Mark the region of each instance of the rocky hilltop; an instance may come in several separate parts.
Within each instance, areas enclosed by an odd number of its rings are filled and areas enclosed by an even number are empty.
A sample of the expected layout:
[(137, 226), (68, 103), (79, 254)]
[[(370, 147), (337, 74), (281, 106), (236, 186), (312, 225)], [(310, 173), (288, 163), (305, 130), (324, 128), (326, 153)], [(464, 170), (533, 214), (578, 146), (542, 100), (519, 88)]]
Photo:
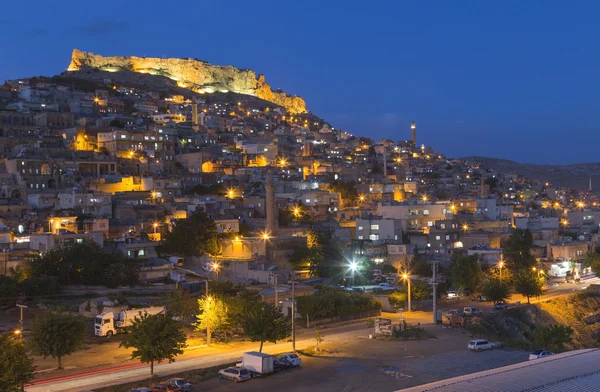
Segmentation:
[(176, 81), (179, 87), (187, 88), (199, 93), (225, 92), (230, 91), (237, 93), (251, 95), (281, 106), (294, 114), (307, 112), (305, 100), (300, 97), (289, 95), (281, 91), (273, 91), (262, 74), (257, 75), (253, 70), (239, 69), (232, 66), (216, 66), (199, 60), (191, 59), (167, 58), (150, 58), (130, 56), (114, 56), (106, 57), (73, 49), (72, 59), (67, 71), (78, 71), (84, 69), (97, 69), (110, 72), (130, 71), (164, 76)]

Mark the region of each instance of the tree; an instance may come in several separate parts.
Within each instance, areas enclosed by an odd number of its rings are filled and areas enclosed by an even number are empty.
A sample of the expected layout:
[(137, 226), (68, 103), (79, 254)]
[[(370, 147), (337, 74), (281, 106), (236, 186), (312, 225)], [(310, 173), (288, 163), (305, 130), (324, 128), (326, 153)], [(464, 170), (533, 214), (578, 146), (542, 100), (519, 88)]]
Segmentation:
[(320, 333), (319, 329), (316, 329), (315, 335), (316, 345), (316, 351), (319, 351), (319, 346), (324, 340)]
[(221, 253), (220, 245), (218, 241), (218, 235), (215, 223), (202, 209), (198, 209), (187, 218), (178, 220), (173, 225), (171, 231), (166, 234), (164, 242), (161, 248), (161, 253), (173, 253), (185, 256), (200, 256), (206, 253), (216, 255)]
[(543, 293), (542, 287), (543, 285), (543, 279), (539, 279), (535, 273), (528, 271), (523, 270), (514, 276), (514, 288), (516, 292), (527, 297), (528, 304), (530, 301), (530, 297), (535, 296), (541, 296)]
[(274, 343), (278, 340), (287, 338), (291, 332), (291, 321), (281, 313), (279, 309), (272, 305), (262, 302), (247, 304), (239, 316), (240, 324), (244, 332), (252, 342), (260, 342), (259, 352), (262, 352), (263, 344), (265, 341)]
[(388, 300), (390, 304), (391, 305), (395, 308), (403, 308), (408, 300), (408, 296), (406, 291), (395, 291), (388, 295)]
[(35, 368), (33, 359), (29, 354), (29, 352), (24, 343), (21, 336), (16, 336), (10, 333), (0, 334), (0, 370), (0, 390), (9, 392), (24, 391), (23, 386), (34, 378), (33, 372)]
[(420, 279), (416, 279), (411, 281), (411, 300), (418, 301), (429, 299), (430, 295), (429, 291), (430, 285), (425, 281)]
[(150, 363), (150, 374), (154, 375), (154, 362), (161, 362), (166, 359), (170, 363), (175, 361), (175, 357), (183, 353), (183, 350), (186, 346), (186, 335), (182, 330), (180, 324), (167, 315), (163, 314), (149, 315), (145, 314), (140, 317), (136, 317), (119, 347), (134, 348), (130, 358), (137, 358), (143, 363)]
[(562, 350), (566, 344), (569, 344), (572, 340), (573, 329), (570, 327), (557, 324), (546, 326), (538, 326), (534, 331), (532, 340), (535, 345), (546, 350)]
[(209, 298), (201, 298), (197, 300), (199, 312), (196, 317), (197, 321), (194, 328), (198, 331), (206, 331), (209, 326), (210, 330), (217, 333), (228, 331), (231, 327), (230, 319), (228, 316), (228, 310), (224, 301), (219, 298), (207, 297)]
[(171, 314), (176, 315), (179, 319), (181, 321), (185, 320), (188, 316), (196, 314), (197, 308), (197, 303), (196, 299), (191, 297), (189, 290), (182, 288), (178, 288), (166, 295), (167, 308)]
[(583, 260), (583, 266), (584, 268), (588, 268), (588, 267), (592, 269), (592, 272), (598, 276), (600, 276), (600, 253), (598, 252), (600, 248), (597, 247), (596, 249), (587, 253)]
[(482, 295), (489, 301), (495, 304), (499, 302), (505, 302), (508, 298), (510, 294), (509, 291), (509, 287), (505, 284), (501, 283), (494, 279), (490, 279), (483, 284), (482, 289)]
[(336, 181), (331, 184), (330, 191), (339, 193), (342, 200), (344, 204), (349, 205), (355, 202), (358, 198), (358, 192), (355, 185), (354, 181), (347, 182), (341, 181)]
[(31, 332), (31, 343), (34, 353), (45, 358), (49, 356), (58, 360), (58, 369), (62, 369), (62, 358), (73, 353), (82, 347), (89, 332), (85, 321), (82, 317), (60, 312), (56, 313), (52, 312), (47, 312), (36, 317), (33, 321)]
[(455, 257), (451, 266), (451, 276), (453, 285), (469, 292), (474, 292), (481, 282), (482, 276), (481, 268), (478, 260), (477, 255), (466, 256), (464, 255), (459, 255)]
[(511, 234), (508, 240), (506, 240), (503, 249), (507, 262), (507, 266), (513, 271), (517, 271), (523, 269), (530, 269), (535, 266), (536, 262), (535, 258), (530, 251), (533, 244), (533, 238), (531, 233), (529, 230), (515, 229)]
[(7, 276), (2, 275), (0, 278), (0, 305), (7, 305), (12, 303), (13, 307), (17, 299), (18, 294), (19, 290), (18, 283), (14, 278)]

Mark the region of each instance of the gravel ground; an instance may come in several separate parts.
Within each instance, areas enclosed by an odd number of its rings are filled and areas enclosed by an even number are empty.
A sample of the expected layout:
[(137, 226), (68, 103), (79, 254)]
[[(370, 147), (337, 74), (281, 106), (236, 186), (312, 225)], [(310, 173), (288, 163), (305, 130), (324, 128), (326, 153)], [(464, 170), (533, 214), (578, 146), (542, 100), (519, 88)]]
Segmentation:
[(503, 366), (527, 360), (528, 353), (516, 350), (500, 349), (476, 353), (467, 351), (466, 345), (470, 338), (462, 332), (447, 331), (431, 327), (438, 338), (421, 341), (393, 341), (371, 340), (361, 338), (349, 341), (334, 348), (326, 346), (327, 353), (317, 357), (303, 357), (303, 366), (297, 369), (293, 369), (261, 379), (255, 379), (235, 385), (230, 381), (214, 379), (197, 385), (197, 390), (222, 391), (255, 391), (263, 389), (272, 390), (282, 389), (301, 392), (332, 391), (348, 392), (353, 391), (393, 391), (443, 379)]

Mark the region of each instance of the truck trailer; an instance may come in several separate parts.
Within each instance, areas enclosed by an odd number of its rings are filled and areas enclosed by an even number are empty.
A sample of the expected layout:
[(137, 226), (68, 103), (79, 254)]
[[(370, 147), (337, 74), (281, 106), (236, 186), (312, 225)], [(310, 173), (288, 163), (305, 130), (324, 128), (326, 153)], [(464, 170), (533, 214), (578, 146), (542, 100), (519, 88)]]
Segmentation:
[(252, 373), (259, 375), (266, 375), (270, 374), (274, 372), (274, 358), (272, 355), (256, 352), (248, 352), (243, 354), (242, 359), (242, 366), (247, 369)]
[(105, 312), (96, 316), (94, 324), (94, 334), (97, 336), (105, 336), (110, 338), (115, 334), (126, 332), (128, 327), (132, 325), (134, 319), (139, 317), (145, 314), (150, 315), (162, 314), (166, 312), (165, 307), (159, 306), (155, 307), (150, 307), (126, 310), (122, 311), (115, 316), (115, 312)]

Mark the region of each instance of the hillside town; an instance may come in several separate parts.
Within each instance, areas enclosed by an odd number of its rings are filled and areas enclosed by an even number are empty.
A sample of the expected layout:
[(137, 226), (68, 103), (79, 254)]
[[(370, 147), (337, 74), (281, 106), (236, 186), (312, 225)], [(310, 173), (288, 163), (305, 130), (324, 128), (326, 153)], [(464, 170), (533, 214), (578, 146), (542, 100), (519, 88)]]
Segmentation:
[[(0, 319), (0, 330), (37, 340), (43, 317), (56, 324), (66, 311), (73, 317), (84, 317), (94, 326), (81, 328), (80, 344), (62, 353), (34, 347), (38, 368), (49, 357), (58, 358), (58, 370), (71, 354), (90, 367), (113, 363), (111, 352), (93, 359), (77, 352), (85, 341), (132, 331), (116, 343), (108, 339), (96, 344), (117, 349), (133, 347), (139, 321), (130, 321), (142, 309), (149, 319), (169, 311), (164, 323), (181, 322), (189, 332), (187, 346), (206, 347), (243, 336), (255, 345), (292, 341), (291, 352), (274, 361), (282, 369), (298, 365), (296, 330), (306, 343), (323, 340), (317, 327), (346, 328), (335, 323), (369, 319), (375, 332), (407, 339), (426, 333), (421, 324), (482, 334), (482, 329), (468, 330), (485, 310), (492, 316), (545, 295), (562, 298), (587, 285), (600, 269), (600, 207), (590, 179), (588, 191), (568, 189), (514, 172), (500, 172), (473, 159), (446, 157), (441, 146), (422, 144), (418, 119), (398, 130), (397, 140), (376, 140), (347, 133), (310, 112), (297, 112), (251, 95), (210, 88), (191, 89), (182, 82), (165, 82), (160, 75), (129, 75), (124, 72), (82, 68), (54, 76), (9, 80), (0, 87), (0, 304), (6, 311)], [(174, 326), (175, 347), (161, 357), (140, 360), (153, 366), (182, 354), (186, 339)], [(222, 378), (243, 381), (254, 354), (245, 355), (243, 365), (218, 371)], [(540, 348), (531, 331), (517, 338), (514, 329), (495, 333), (518, 340), (519, 347)], [(578, 348), (593, 346), (595, 327), (576, 331)], [(498, 346), (473, 340), (468, 349), (477, 351)], [(56, 390), (72, 390), (53, 378), (41, 382), (56, 383)], [(281, 326), (272, 331), (255, 331), (273, 324)], [(512, 356), (496, 366), (517, 362)], [(558, 351), (571, 340), (552, 345)], [(247, 320), (258, 314), (262, 318), (252, 324)], [(33, 382), (27, 390), (43, 390)]]

